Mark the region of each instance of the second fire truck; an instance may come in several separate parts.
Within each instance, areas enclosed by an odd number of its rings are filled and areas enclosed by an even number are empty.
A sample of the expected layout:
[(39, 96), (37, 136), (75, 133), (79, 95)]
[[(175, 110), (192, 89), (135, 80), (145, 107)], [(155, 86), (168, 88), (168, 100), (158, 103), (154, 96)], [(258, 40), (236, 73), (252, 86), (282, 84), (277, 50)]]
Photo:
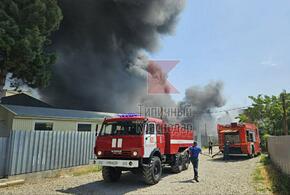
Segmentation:
[(224, 148), (226, 143), (230, 144), (229, 145), (229, 155), (246, 155), (250, 157), (251, 157), (255, 156), (261, 153), (260, 141), (259, 132), (257, 128), (254, 124), (244, 123), (230, 123), (232, 124), (224, 125), (218, 125), (217, 128), (219, 144), (219, 148), (221, 152), (224, 152)]

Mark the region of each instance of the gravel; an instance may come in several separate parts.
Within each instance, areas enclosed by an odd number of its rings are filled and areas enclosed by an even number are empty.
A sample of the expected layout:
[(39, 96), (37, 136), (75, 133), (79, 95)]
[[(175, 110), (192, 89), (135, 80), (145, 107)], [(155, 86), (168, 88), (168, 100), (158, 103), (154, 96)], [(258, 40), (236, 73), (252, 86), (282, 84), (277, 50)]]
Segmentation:
[(193, 182), (193, 171), (191, 165), (189, 169), (178, 174), (171, 174), (169, 169), (165, 167), (162, 180), (157, 184), (153, 186), (148, 186), (143, 183), (140, 176), (132, 174), (128, 172), (123, 174), (120, 181), (116, 183), (105, 183), (102, 179), (101, 173), (84, 175), (75, 177), (71, 176), (59, 178), (47, 179), (38, 180), (32, 183), (26, 183), (23, 185), (0, 189), (0, 194), (256, 194), (252, 181), (251, 175), (255, 168), (258, 161), (258, 158), (249, 159), (240, 157), (232, 159), (225, 163), (220, 155), (212, 159), (201, 154), (199, 167), (200, 177), (200, 183)]

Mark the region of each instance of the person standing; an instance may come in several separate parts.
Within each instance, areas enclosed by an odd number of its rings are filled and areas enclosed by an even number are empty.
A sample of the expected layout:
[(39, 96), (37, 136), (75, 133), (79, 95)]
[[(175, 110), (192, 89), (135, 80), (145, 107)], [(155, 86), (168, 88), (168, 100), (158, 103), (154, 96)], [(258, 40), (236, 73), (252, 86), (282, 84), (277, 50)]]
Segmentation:
[(210, 140), (208, 146), (209, 150), (209, 154), (212, 155), (213, 142)]
[(198, 170), (199, 158), (199, 154), (203, 152), (202, 151), (200, 147), (198, 145), (196, 141), (194, 141), (192, 146), (189, 149), (190, 156), (190, 160), (193, 165), (194, 173), (194, 177), (193, 179), (197, 182), (199, 182), (198, 177)]
[(230, 146), (230, 142), (228, 141), (226, 141), (224, 147), (224, 160), (228, 161), (229, 160)]

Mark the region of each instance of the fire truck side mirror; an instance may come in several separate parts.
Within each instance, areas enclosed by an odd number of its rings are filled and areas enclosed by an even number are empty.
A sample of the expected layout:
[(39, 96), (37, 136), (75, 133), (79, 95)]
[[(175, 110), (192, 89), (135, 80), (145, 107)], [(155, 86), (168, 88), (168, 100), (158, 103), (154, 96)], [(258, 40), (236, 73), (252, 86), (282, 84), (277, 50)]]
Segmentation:
[(98, 124), (96, 124), (96, 132), (95, 136), (99, 135), (98, 134)]

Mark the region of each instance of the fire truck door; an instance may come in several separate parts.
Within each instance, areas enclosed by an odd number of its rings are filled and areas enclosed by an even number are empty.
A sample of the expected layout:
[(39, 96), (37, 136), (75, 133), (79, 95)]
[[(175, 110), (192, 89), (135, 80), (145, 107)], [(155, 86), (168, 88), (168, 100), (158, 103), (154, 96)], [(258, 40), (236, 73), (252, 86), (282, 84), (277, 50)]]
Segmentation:
[(154, 123), (148, 123), (146, 126), (146, 128), (144, 136), (144, 157), (150, 157), (151, 152), (157, 147), (156, 144), (156, 124)]

